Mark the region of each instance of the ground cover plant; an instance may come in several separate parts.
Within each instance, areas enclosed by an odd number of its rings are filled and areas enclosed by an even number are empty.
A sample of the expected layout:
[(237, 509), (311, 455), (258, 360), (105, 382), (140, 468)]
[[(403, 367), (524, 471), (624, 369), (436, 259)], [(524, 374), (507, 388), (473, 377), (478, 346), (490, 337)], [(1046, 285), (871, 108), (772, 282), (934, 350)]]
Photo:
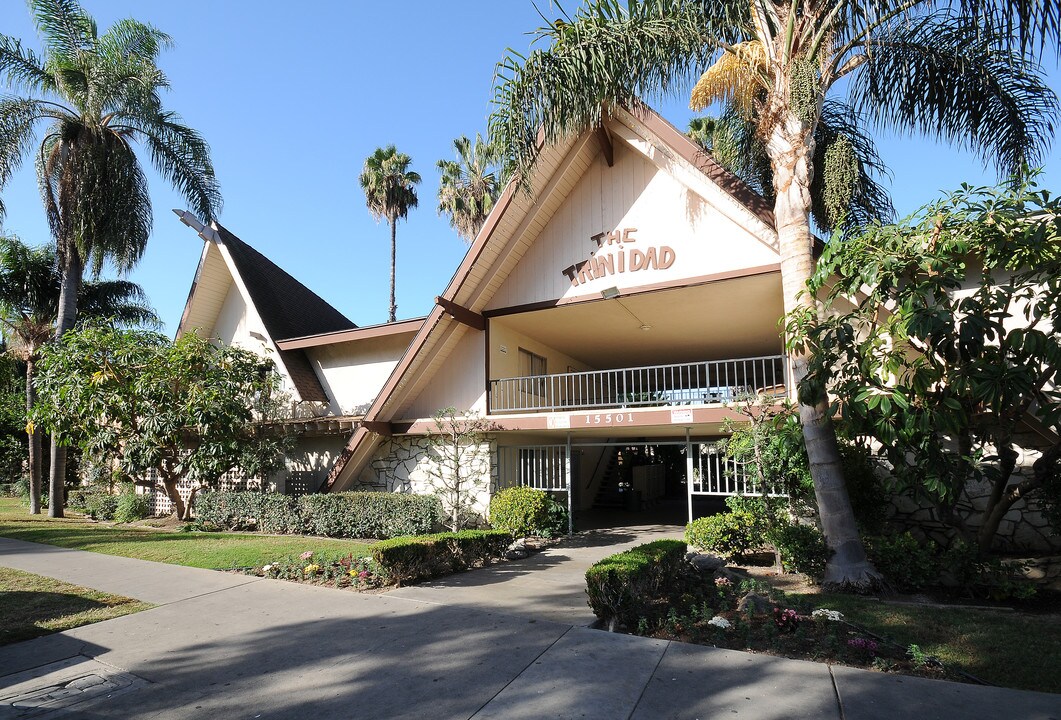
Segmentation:
[(17, 642), (148, 609), (153, 606), (146, 603), (77, 586), (62, 581), (0, 566), (0, 645)]
[(146, 527), (112, 526), (72, 517), (60, 519), (26, 515), (25, 508), (14, 498), (0, 498), (0, 536), (76, 549), (201, 568), (224, 569), (261, 567), (279, 557), (299, 554), (307, 550), (367, 557), (370, 544), (348, 540), (261, 535), (257, 534), (165, 531)]
[(702, 571), (687, 562), (678, 541), (668, 541), (679, 548), (653, 543), (603, 559), (587, 572), (587, 589), (594, 612), (608, 627), (645, 636), (928, 677), (969, 682), (979, 681), (1030, 690), (1061, 693), (1061, 679), (1037, 669), (1061, 663), (1061, 618), (1055, 613), (1028, 614), (999, 609), (889, 602), (878, 598), (825, 593), (808, 585), (800, 585), (800, 592), (786, 592), (745, 572), (725, 567)]

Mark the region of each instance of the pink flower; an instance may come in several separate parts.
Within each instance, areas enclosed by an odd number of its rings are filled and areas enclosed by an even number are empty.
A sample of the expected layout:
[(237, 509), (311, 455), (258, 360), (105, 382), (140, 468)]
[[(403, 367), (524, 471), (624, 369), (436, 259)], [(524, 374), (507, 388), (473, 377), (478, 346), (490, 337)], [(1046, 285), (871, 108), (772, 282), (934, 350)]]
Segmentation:
[(299, 559), (302, 560), (307, 560), (313, 557), (313, 551), (306, 551), (299, 555)]

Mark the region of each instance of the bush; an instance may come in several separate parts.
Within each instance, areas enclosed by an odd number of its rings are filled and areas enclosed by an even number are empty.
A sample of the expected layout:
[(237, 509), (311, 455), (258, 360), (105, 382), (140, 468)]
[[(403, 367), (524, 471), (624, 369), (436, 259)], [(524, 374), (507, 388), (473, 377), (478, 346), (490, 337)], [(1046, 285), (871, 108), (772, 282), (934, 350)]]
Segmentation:
[(743, 508), (741, 511), (722, 513), (696, 519), (687, 525), (685, 533), (686, 542), (691, 546), (717, 554), (725, 558), (741, 557), (765, 545), (765, 532), (763, 518), (758, 517)]
[(1005, 561), (997, 557), (981, 556), (975, 546), (958, 539), (943, 554), (943, 567), (947, 569), (950, 580), (974, 597), (986, 597), (995, 600), (1030, 599), (1037, 594), (1036, 584), (1024, 575), (1025, 566), (1015, 561)]
[(685, 558), (687, 547), (685, 543), (677, 540), (659, 540), (605, 558), (590, 567), (586, 574), (589, 603), (596, 616), (612, 630), (620, 626), (634, 629), (642, 618), (662, 617), (684, 590), (686, 579), (690, 570)]
[(801, 572), (814, 580), (818, 580), (824, 575), (826, 563), (830, 553), (823, 535), (817, 527), (804, 524), (784, 522), (777, 525), (769, 532), (770, 540), (780, 556), (783, 568), (790, 572)]
[(439, 499), (432, 495), (414, 495), (384, 492), (353, 492), (347, 493), (306, 495), (299, 499), (299, 509), (306, 531), (311, 534), (333, 537), (368, 538), (389, 538), (429, 533), (440, 524), (442, 511)]
[(501, 556), (514, 538), (510, 533), (499, 530), (465, 530), (461, 531), (413, 537), (401, 537), (379, 542), (372, 546), (372, 557), (379, 568), (389, 579), (399, 585), (439, 576), (462, 570)]
[(87, 497), (85, 505), (85, 513), (91, 518), (95, 520), (109, 521), (114, 519), (115, 513), (117, 509), (119, 497), (108, 493), (94, 493)]
[(281, 534), (306, 534), (351, 538), (386, 538), (427, 533), (436, 528), (441, 514), (441, 506), (434, 496), (405, 495), (396, 493), (366, 492), (309, 495), (298, 498), (275, 493), (252, 491), (230, 492), (207, 491), (198, 496), (195, 505), (196, 518), (200, 525), (216, 527), (225, 530), (258, 530), (262, 532)]
[(147, 495), (136, 494), (134, 486), (128, 485), (118, 497), (113, 516), (114, 521), (121, 523), (126, 523), (144, 519), (149, 516), (150, 510)]
[(503, 489), (492, 497), (489, 508), (489, 522), (494, 528), (506, 531), (517, 537), (535, 536), (544, 537), (554, 537), (566, 533), (568, 526), (566, 507), (557, 502), (544, 490), (520, 486)]
[(938, 584), (941, 570), (941, 551), (933, 542), (920, 542), (908, 532), (892, 536), (868, 536), (865, 540), (867, 554), (872, 563), (897, 590), (906, 591), (916, 590), (932, 585)]

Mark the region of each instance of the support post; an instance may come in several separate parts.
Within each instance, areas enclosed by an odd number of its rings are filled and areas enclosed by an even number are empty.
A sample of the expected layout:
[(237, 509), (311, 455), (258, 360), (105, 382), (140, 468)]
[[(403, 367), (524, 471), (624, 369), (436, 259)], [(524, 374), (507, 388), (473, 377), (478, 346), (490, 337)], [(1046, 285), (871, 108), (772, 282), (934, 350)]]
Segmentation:
[(567, 487), (568, 521), (568, 536), (573, 535), (573, 490), (574, 484), (572, 481), (572, 455), (571, 434), (567, 432), (565, 454), (565, 472)]
[(687, 495), (688, 522), (692, 524), (693, 518), (693, 479), (694, 481), (692, 446), (690, 438), (690, 430), (687, 426), (685, 430), (686, 440), (686, 473)]

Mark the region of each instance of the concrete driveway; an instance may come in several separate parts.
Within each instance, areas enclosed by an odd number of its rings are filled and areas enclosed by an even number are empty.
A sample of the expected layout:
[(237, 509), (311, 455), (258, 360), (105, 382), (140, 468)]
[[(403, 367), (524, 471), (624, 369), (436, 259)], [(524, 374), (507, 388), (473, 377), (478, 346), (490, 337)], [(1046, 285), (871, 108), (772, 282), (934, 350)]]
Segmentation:
[[(607, 633), (548, 619), (508, 609), (513, 593), (503, 589), (496, 608), (483, 601), (491, 585), (504, 588), (506, 582), (482, 583), (466, 577), (449, 596), (440, 584), (415, 590), (436, 593), (429, 602), (407, 596), (414, 588), (377, 596), (179, 567), (0, 539), (0, 564), (158, 603), (151, 610), (0, 649), (0, 718), (535, 718), (758, 718), (762, 719), (1009, 718), (1061, 720), (1061, 696), (953, 684)], [(559, 582), (563, 560), (546, 569)], [(548, 606), (558, 606), (567, 589), (556, 592)], [(462, 594), (471, 588), (480, 600)]]

